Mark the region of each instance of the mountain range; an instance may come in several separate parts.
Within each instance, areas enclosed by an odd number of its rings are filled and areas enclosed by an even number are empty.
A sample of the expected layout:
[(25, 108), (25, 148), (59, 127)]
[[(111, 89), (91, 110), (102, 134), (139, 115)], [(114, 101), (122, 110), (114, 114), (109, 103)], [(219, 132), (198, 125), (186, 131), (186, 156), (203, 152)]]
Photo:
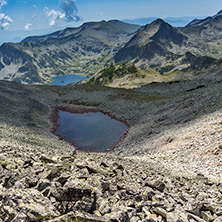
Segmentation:
[(130, 61), (135, 63), (137, 66), (145, 68), (152, 68), (160, 72), (179, 71), (186, 71), (197, 70), (205, 68), (216, 63), (222, 55), (222, 15), (220, 11), (217, 15), (201, 20), (194, 20), (186, 26), (182, 28), (177, 28), (173, 27), (164, 21), (159, 19), (147, 25), (142, 27), (136, 35), (115, 55), (115, 62), (117, 63)]
[(72, 73), (90, 75), (101, 69), (132, 36), (132, 34), (141, 26), (129, 24), (117, 20), (85, 23), (78, 28), (69, 28), (44, 36), (34, 36), (26, 38), (21, 43), (4, 43), (0, 48), (0, 73), (1, 79), (10, 80), (27, 83), (39, 82), (48, 79), (52, 76), (68, 74)]
[[(171, 25), (177, 27), (181, 27), (185, 26), (193, 20), (197, 18), (197, 17), (192, 16), (193, 17), (184, 16), (186, 17), (168, 17), (164, 18), (164, 22), (165, 21)], [(143, 26), (147, 24), (151, 23), (157, 19), (159, 18), (157, 17), (142, 17), (144, 18), (129, 19), (125, 19), (122, 21), (133, 24), (137, 24)], [(199, 18), (205, 18), (203, 17), (198, 17)]]
[(172, 26), (163, 20), (158, 19), (149, 24), (142, 26), (131, 24), (116, 20), (86, 23), (77, 28), (68, 28), (48, 35), (40, 36), (33, 36), (26, 38), (19, 43), (5, 43), (0, 48), (0, 79), (10, 80), (25, 83), (35, 83), (47, 81), (53, 76), (75, 73), (76, 74), (92, 76), (100, 70), (110, 64), (117, 64), (129, 62), (135, 64), (137, 68), (144, 70), (153, 70), (161, 74), (172, 72), (196, 72), (221, 63), (222, 51), (222, 10), (214, 16), (203, 19), (195, 19), (185, 26), (177, 28)]

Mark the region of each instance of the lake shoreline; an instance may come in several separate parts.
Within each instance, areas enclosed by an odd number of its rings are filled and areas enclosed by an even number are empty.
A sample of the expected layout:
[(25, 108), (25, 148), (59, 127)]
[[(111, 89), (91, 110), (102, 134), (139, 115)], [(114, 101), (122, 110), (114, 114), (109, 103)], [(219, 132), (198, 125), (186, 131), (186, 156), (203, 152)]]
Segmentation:
[(127, 121), (120, 118), (113, 114), (109, 111), (102, 109), (92, 107), (74, 106), (57, 105), (52, 107), (51, 108), (49, 118), (49, 119), (51, 126), (50, 132), (54, 135), (60, 140), (66, 141), (64, 137), (57, 133), (57, 130), (60, 126), (58, 121), (59, 119), (59, 111), (70, 112), (68, 113), (76, 114), (93, 113), (100, 112), (126, 125), (127, 127), (126, 131), (124, 132), (123, 137), (115, 147), (114, 145), (114, 148), (103, 151), (90, 151), (80, 150), (76, 144), (72, 141), (71, 140), (67, 141), (70, 145), (71, 145), (77, 150), (83, 152), (89, 152), (104, 153), (111, 152), (117, 149), (120, 145), (125, 139), (128, 133), (130, 128), (130, 124)]
[(48, 81), (45, 85), (57, 85), (64, 86), (74, 83), (80, 82), (86, 79), (88, 79), (88, 77), (87, 76), (83, 76), (74, 74), (69, 74), (65, 75), (57, 76), (51, 78), (49, 83)]

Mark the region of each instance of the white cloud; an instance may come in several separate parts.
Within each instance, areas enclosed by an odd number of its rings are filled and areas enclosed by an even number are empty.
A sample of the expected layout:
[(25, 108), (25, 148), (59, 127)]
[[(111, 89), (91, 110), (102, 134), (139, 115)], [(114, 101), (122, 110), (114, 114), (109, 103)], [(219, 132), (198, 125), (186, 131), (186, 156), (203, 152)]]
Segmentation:
[(7, 2), (6, 0), (0, 0), (0, 10), (5, 4), (6, 6)]
[(65, 14), (65, 20), (68, 22), (77, 22), (83, 19), (81, 17), (76, 14), (78, 14), (78, 10), (76, 5), (75, 0), (60, 0), (59, 3), (60, 6), (62, 10)]
[(61, 20), (62, 20), (66, 22), (77, 22), (83, 19), (81, 17), (77, 15), (78, 11), (77, 6), (76, 8), (75, 0), (59, 0), (59, 6), (60, 4), (61, 11), (57, 11), (53, 9), (51, 10), (47, 7), (44, 8), (45, 13), (49, 20), (49, 25), (52, 26), (56, 25), (56, 21)]
[(56, 20), (60, 20), (65, 18), (65, 14), (59, 11), (53, 10), (49, 10), (49, 8), (45, 7), (44, 10), (46, 14), (49, 19), (49, 25), (52, 26), (56, 25)]
[(33, 24), (30, 23), (26, 24), (24, 28), (26, 31), (30, 30), (30, 28), (32, 25)]
[(5, 13), (0, 13), (0, 28), (3, 30), (7, 30), (9, 25), (11, 25), (9, 24), (13, 22), (13, 21), (9, 16), (4, 14)]

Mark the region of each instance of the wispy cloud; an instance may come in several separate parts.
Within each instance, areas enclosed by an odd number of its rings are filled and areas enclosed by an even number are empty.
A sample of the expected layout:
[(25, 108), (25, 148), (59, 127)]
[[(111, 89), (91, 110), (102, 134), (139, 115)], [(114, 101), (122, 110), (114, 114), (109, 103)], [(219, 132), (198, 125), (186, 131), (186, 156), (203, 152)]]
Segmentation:
[(81, 20), (82, 19), (81, 17), (76, 14), (78, 14), (78, 10), (75, 3), (75, 0), (60, 0), (59, 3), (60, 6), (62, 10), (65, 14), (65, 20), (68, 22), (73, 22), (71, 21), (77, 22)]
[[(11, 22), (12, 23), (13, 21), (10, 16), (7, 15), (1, 12), (0, 13), (0, 29), (3, 30), (7, 30)], [(3, 6), (7, 4), (7, 0), (0, 0), (0, 10), (1, 10)]]
[(0, 10), (5, 4), (6, 6), (7, 2), (6, 0), (0, 0)]
[(83, 19), (81, 17), (76, 14), (78, 14), (78, 10), (75, 3), (75, 0), (59, 0), (59, 5), (61, 9), (61, 11), (57, 11), (53, 9), (51, 10), (47, 7), (44, 8), (46, 15), (49, 19), (49, 25), (52, 26), (56, 25), (56, 21), (62, 20), (68, 22), (77, 22)]
[(65, 14), (59, 11), (57, 11), (53, 9), (54, 10), (49, 10), (49, 8), (47, 7), (45, 7), (44, 10), (46, 14), (49, 19), (49, 25), (52, 26), (56, 25), (56, 20), (64, 19), (65, 18)]
[(13, 22), (13, 21), (9, 16), (4, 14), (5, 13), (0, 13), (0, 29), (3, 30), (7, 30), (9, 25), (11, 25), (9, 24)]
[(30, 27), (33, 25), (31, 23), (27, 23), (24, 28), (24, 30), (28, 31), (29, 29), (30, 31)]

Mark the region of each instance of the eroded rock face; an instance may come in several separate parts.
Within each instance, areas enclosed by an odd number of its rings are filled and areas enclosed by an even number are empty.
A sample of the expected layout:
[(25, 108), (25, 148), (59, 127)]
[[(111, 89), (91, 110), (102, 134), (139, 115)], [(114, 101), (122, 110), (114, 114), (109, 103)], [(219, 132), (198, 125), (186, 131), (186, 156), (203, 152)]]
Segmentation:
[(44, 159), (41, 153), (35, 154), (31, 157), (24, 159), (24, 154), (15, 155), (8, 154), (7, 158), (1, 157), (0, 166), (1, 179), (0, 192), (0, 221), (67, 221), (72, 220), (95, 221), (119, 221), (124, 222), (131, 221), (135, 222), (148, 221), (220, 221), (222, 214), (221, 207), (219, 203), (222, 197), (221, 191), (221, 185), (210, 181), (208, 178), (201, 174), (191, 177), (177, 177), (171, 174), (164, 174), (160, 171), (156, 170), (155, 166), (146, 162), (130, 159), (120, 158), (107, 154), (68, 153), (57, 156), (44, 154)]

